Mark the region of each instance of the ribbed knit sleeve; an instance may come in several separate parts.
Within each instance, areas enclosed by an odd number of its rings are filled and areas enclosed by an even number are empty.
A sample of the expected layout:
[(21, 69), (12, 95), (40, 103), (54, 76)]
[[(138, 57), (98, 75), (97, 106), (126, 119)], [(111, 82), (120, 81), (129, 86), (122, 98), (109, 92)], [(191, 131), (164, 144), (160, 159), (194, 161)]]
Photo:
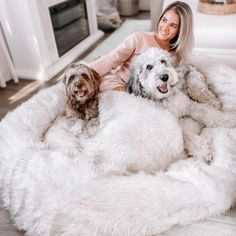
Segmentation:
[(137, 40), (137, 35), (138, 34), (134, 33), (129, 36), (114, 49), (107, 54), (103, 56), (89, 64), (89, 66), (93, 69), (101, 76), (102, 76), (109, 72), (113, 69), (115, 69), (132, 56), (136, 48)]

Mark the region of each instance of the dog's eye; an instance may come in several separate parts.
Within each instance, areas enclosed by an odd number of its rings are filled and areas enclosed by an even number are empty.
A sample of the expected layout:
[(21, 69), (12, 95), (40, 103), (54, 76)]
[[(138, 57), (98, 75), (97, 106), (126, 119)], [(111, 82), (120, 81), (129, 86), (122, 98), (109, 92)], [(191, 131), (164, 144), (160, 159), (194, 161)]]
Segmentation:
[(88, 75), (86, 73), (82, 73), (81, 76), (86, 79), (87, 77), (88, 79)]
[(160, 61), (160, 62), (165, 65), (167, 64), (167, 61), (163, 59)]
[(71, 75), (68, 79), (68, 84), (72, 82), (74, 80), (75, 76), (76, 75)]
[(154, 67), (152, 65), (148, 64), (146, 67), (147, 70), (150, 70)]

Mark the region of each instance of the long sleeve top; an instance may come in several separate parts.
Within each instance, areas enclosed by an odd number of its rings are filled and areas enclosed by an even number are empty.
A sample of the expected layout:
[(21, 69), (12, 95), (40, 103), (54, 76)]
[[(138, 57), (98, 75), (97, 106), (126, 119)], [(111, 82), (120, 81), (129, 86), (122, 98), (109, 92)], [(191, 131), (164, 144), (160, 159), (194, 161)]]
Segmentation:
[(97, 72), (102, 78), (102, 82), (100, 88), (101, 91), (110, 90), (114, 89), (117, 87), (124, 87), (128, 81), (129, 74), (130, 70), (136, 59), (138, 55), (139, 55), (147, 49), (151, 47), (160, 47), (157, 42), (155, 38), (155, 32), (135, 32), (129, 36), (114, 49), (107, 54), (101, 57), (88, 65)]

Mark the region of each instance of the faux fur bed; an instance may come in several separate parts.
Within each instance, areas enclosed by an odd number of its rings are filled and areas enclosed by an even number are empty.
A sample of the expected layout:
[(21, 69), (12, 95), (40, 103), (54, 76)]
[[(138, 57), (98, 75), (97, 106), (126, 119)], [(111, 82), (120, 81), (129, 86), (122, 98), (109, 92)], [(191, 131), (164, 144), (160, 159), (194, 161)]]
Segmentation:
[[(203, 131), (213, 136), (214, 158), (213, 162), (209, 165), (198, 159), (182, 159), (183, 144), (181, 130), (176, 119), (169, 112), (156, 108), (152, 102), (121, 92), (107, 92), (100, 96), (100, 126), (85, 127), (82, 121), (65, 119), (63, 115), (65, 108), (62, 85), (58, 85), (42, 91), (16, 109), (5, 117), (0, 124), (0, 182), (1, 194), (4, 204), (16, 226), (31, 236), (126, 235), (154, 235), (165, 231), (176, 225), (185, 225), (189, 223), (223, 213), (233, 205), (236, 197), (236, 129), (216, 128)], [(236, 71), (208, 59), (195, 58), (194, 63), (199, 66), (206, 75), (223, 103), (223, 110), (236, 110)], [(127, 171), (127, 157), (130, 161), (130, 165), (137, 163), (136, 167), (143, 171), (132, 174)], [(169, 158), (168, 165), (162, 165), (162, 158)]]

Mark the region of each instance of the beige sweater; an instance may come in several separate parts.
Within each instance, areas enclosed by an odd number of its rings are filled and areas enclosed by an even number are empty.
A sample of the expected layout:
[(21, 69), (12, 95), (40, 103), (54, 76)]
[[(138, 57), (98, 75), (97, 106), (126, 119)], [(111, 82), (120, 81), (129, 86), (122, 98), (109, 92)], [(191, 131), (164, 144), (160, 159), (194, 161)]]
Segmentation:
[(110, 90), (114, 89), (118, 87), (123, 86), (127, 83), (130, 70), (136, 59), (138, 55), (139, 55), (147, 49), (151, 47), (161, 47), (157, 43), (154, 36), (154, 32), (135, 32), (129, 36), (114, 49), (107, 54), (103, 56), (88, 65), (92, 68), (102, 77), (102, 82), (100, 88), (101, 91)]

